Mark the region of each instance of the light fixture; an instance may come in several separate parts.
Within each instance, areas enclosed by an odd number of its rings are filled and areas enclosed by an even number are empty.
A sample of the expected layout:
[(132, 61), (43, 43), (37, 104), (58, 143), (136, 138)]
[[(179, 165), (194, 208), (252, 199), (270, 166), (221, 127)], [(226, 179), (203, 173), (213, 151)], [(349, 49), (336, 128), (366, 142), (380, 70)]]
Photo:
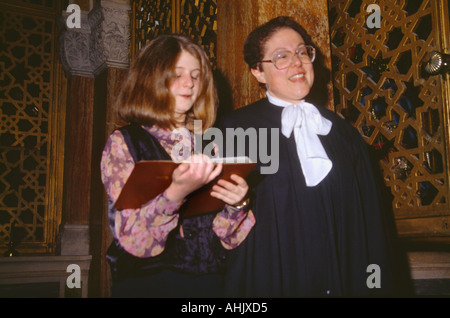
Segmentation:
[(441, 53), (436, 51), (434, 51), (430, 53), (429, 60), (427, 61), (423, 64), (423, 69), (427, 74), (432, 75), (444, 74), (450, 71), (450, 55)]

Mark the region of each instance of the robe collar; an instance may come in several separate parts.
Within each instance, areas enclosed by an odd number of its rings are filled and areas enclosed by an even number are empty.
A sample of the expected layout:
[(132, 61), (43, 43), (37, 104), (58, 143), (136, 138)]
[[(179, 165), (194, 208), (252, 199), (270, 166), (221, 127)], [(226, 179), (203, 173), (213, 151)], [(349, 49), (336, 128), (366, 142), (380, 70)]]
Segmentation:
[(283, 107), (281, 127), (282, 134), (288, 138), (293, 133), (295, 138), (297, 151), (303, 173), (307, 186), (312, 187), (320, 183), (328, 174), (331, 170), (333, 165), (321, 143), (318, 135), (328, 135), (332, 126), (332, 122), (322, 116), (316, 106), (303, 100), (295, 104), (289, 103), (273, 96), (266, 92), (269, 102), (277, 106)]

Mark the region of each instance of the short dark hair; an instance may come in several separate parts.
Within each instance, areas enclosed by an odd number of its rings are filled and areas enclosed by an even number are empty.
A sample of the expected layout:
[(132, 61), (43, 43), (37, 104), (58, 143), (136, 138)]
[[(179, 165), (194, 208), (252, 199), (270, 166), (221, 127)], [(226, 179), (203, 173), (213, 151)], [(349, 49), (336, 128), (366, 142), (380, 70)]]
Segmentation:
[[(329, 98), (327, 83), (328, 84), (330, 80), (330, 72), (326, 66), (324, 57), (319, 47), (316, 46), (310, 36), (304, 28), (292, 18), (287, 16), (279, 16), (254, 29), (248, 36), (244, 45), (244, 59), (250, 69), (254, 69), (259, 68), (262, 72), (262, 63), (259, 62), (264, 59), (266, 42), (272, 37), (274, 33), (284, 28), (289, 28), (301, 35), (306, 45), (311, 45), (315, 47), (316, 51), (316, 57), (314, 61), (314, 71), (315, 77), (314, 84), (308, 96), (308, 100), (316, 105), (326, 106)], [(267, 89), (265, 83), (259, 83), (259, 86), (264, 89)]]
[(299, 33), (305, 42), (306, 45), (313, 45), (311, 38), (303, 27), (293, 19), (287, 16), (279, 16), (255, 28), (248, 36), (244, 44), (244, 59), (251, 70), (257, 67), (264, 56), (265, 44), (274, 33), (283, 28), (289, 28)]

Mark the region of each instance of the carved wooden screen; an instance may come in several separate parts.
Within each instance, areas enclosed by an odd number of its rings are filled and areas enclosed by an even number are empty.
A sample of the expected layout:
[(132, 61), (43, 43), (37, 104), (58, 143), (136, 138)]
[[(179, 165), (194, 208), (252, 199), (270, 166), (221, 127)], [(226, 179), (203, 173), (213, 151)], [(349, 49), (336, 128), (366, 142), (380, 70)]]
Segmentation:
[(180, 33), (188, 35), (201, 45), (208, 52), (213, 68), (216, 64), (216, 56), (217, 6), (216, 1), (210, 0), (134, 0), (132, 3), (133, 20), (132, 18), (132, 39), (131, 56), (133, 57), (142, 46), (157, 35), (171, 33)]
[(4, 251), (10, 238), (11, 225), (15, 223), (15, 235), (18, 251), (26, 253), (30, 252), (43, 253), (52, 252), (55, 244), (55, 234), (60, 217), (55, 202), (61, 193), (56, 190), (58, 173), (55, 169), (54, 155), (58, 144), (57, 140), (52, 138), (55, 127), (55, 118), (59, 115), (56, 107), (56, 86), (58, 68), (55, 64), (56, 32), (56, 16), (61, 12), (57, 0), (21, 0), (9, 1), (1, 0), (0, 5), (0, 83), (0, 250)]
[[(432, 50), (443, 51), (448, 48), (442, 39), (448, 38), (448, 10), (446, 1), (428, 0), (407, 0), (385, 1), (361, 0), (329, 0), (329, 9), (334, 87), (335, 111), (356, 127), (377, 155), (382, 170), (385, 183), (390, 189), (393, 197), (392, 203), (400, 234), (405, 235), (448, 235), (449, 196), (448, 157), (448, 99), (445, 95), (449, 85), (442, 76), (424, 77), (420, 66)], [(376, 3), (380, 9), (380, 28), (368, 26), (367, 20), (373, 11), (366, 12), (368, 5)], [(427, 220), (433, 220), (434, 224), (427, 227)], [(415, 224), (413, 219), (421, 220)]]

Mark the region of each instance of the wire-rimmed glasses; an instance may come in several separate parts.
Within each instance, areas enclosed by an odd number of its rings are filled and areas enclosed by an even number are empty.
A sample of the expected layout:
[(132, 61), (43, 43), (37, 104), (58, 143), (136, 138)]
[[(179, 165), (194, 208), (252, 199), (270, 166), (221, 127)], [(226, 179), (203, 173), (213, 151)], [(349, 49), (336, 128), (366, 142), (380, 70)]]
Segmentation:
[(307, 64), (311, 64), (315, 60), (316, 52), (314, 47), (310, 45), (301, 45), (296, 49), (295, 54), (287, 50), (283, 50), (275, 52), (271, 60), (264, 60), (260, 61), (261, 63), (265, 62), (269, 62), (273, 63), (278, 70), (282, 70), (287, 68), (292, 65), (294, 60), (294, 56), (297, 56), (302, 63)]

